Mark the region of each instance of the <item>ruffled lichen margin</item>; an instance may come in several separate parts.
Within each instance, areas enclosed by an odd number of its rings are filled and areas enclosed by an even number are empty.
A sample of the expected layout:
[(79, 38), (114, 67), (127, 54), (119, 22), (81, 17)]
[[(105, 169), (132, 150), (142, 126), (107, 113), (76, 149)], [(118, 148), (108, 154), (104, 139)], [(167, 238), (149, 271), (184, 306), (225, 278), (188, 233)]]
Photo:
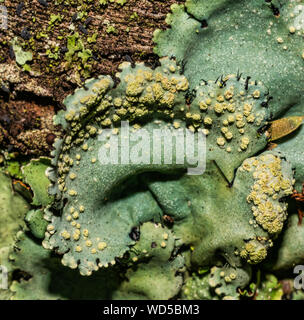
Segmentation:
[[(160, 67), (153, 70), (138, 63), (134, 68), (128, 63), (121, 65), (121, 73), (117, 74), (120, 83), (115, 87), (112, 78), (102, 77), (87, 82), (85, 88), (78, 90), (64, 101), (68, 111), (57, 116), (56, 123), (61, 123), (67, 132), (64, 139), (56, 142), (57, 148), (54, 152), (53, 167), (47, 174), (53, 183), (50, 191), (56, 198), (55, 203), (47, 209), (45, 217), (50, 221), (43, 245), (63, 255), (62, 263), (72, 268), (79, 268), (82, 274), (89, 275), (95, 270), (111, 266), (135, 245), (138, 239), (132, 237), (132, 231), (148, 221), (163, 222), (162, 216), (169, 215), (175, 220), (172, 237), (176, 238), (176, 250), (187, 245), (193, 265), (201, 266), (215, 264), (218, 258), (217, 252), (233, 265), (241, 265), (241, 257), (251, 263), (259, 263), (266, 257), (268, 248), (272, 246), (272, 236), (280, 232), (286, 217), (286, 205), (280, 203), (281, 199), (291, 193), (293, 183), (291, 166), (277, 153), (270, 153), (246, 160), (240, 168), (243, 160), (263, 149), (268, 141), (265, 133), (256, 134), (267, 122), (268, 113), (264, 105), (268, 98), (268, 93), (259, 82), (248, 83), (246, 79), (232, 75), (213, 81), (202, 83), (191, 103), (187, 102), (188, 80), (182, 75), (173, 58), (162, 58)], [(197, 177), (185, 175), (186, 166), (161, 164), (161, 166), (145, 164), (135, 165), (101, 165), (98, 160), (98, 151), (103, 145), (98, 136), (107, 128), (111, 128), (110, 135), (121, 136), (119, 125), (122, 120), (129, 120), (135, 131), (142, 127), (148, 130), (168, 126), (175, 130), (185, 126), (194, 132), (203, 131), (207, 136), (207, 146), (210, 150), (207, 155), (207, 174)], [(211, 236), (204, 225), (213, 228), (218, 222), (220, 212), (228, 211), (227, 199), (235, 203), (236, 212), (228, 213), (220, 225), (221, 234), (210, 243), (207, 239)], [(159, 178), (153, 178), (151, 171), (158, 172)], [(209, 199), (202, 198), (200, 194), (207, 194)], [(243, 229), (235, 226), (242, 221)], [(166, 248), (166, 240), (159, 244)], [(217, 191), (212, 194), (212, 184)], [(162, 181), (169, 174), (169, 181)], [(211, 201), (212, 197), (218, 197), (217, 201)], [(233, 171), (238, 168), (235, 176)]]
[[(67, 110), (56, 115), (55, 124), (61, 124), (66, 133), (64, 140), (56, 140), (52, 163), (47, 175), (52, 182), (50, 193), (56, 200), (45, 210), (45, 218), (49, 221), (43, 246), (63, 255), (62, 263), (89, 276), (98, 269), (111, 270), (119, 263), (127, 263), (129, 277), (135, 279), (135, 287), (151, 298), (160, 297), (150, 284), (154, 274), (168, 290), (162, 298), (170, 298), (178, 294), (182, 285), (181, 273), (187, 281), (183, 292), (186, 298), (239, 298), (238, 289), (246, 286), (250, 280), (251, 266), (264, 261), (281, 231), (287, 218), (287, 198), (303, 178), (300, 156), (289, 155), (285, 144), (274, 150), (264, 152), (269, 136), (267, 129), (270, 120), (290, 109), (302, 112), (300, 80), (299, 75), (303, 69), (303, 42), (299, 41), (303, 27), (298, 19), (301, 2), (288, 1), (276, 12), (276, 2), (215, 1), (211, 6), (204, 0), (190, 1), (185, 6), (172, 6), (173, 14), (167, 17), (172, 29), (155, 34), (156, 52), (162, 56), (171, 55), (160, 60), (161, 65), (154, 70), (141, 64), (123, 63), (115, 79), (104, 76), (88, 80), (83, 88), (77, 90), (64, 101)], [(100, 166), (97, 150), (103, 145), (98, 137), (107, 127), (113, 131), (109, 135), (120, 137), (120, 123), (129, 120), (134, 130), (170, 127), (173, 131), (185, 127), (196, 133), (203, 132), (207, 137), (207, 169), (203, 176), (189, 176), (185, 174), (186, 166), (161, 164), (161, 168), (146, 165)], [(191, 279), (187, 270), (215, 266), (200, 284), (194, 275)], [(124, 283), (124, 295), (135, 289)], [(220, 36), (216, 46), (213, 40), (216, 35)], [(244, 15), (238, 24), (241, 8)], [(246, 46), (240, 46), (241, 35)], [(283, 243), (288, 247), (288, 236)], [(261, 41), (269, 36), (269, 42)], [(271, 63), (272, 59), (278, 59), (277, 63)]]

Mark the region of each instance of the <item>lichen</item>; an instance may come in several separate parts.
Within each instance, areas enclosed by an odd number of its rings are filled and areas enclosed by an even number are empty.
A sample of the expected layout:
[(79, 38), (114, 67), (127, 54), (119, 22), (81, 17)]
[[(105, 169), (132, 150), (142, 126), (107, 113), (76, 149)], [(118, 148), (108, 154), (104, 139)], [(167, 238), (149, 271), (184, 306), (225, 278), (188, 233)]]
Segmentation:
[(236, 300), (240, 299), (240, 295), (239, 290), (244, 288), (248, 284), (251, 277), (251, 272), (250, 268), (242, 268), (212, 267), (209, 272), (199, 273), (193, 273), (192, 276), (187, 279), (182, 291), (182, 297), (187, 300)]
[[(182, 284), (182, 276), (176, 276), (176, 272), (183, 266), (183, 260), (181, 256), (177, 256), (174, 260), (168, 262), (173, 246), (171, 241), (170, 248), (166, 249), (151, 249), (150, 245), (147, 249), (150, 254), (150, 258), (141, 256), (143, 267), (139, 269), (135, 266), (129, 265), (121, 262), (111, 268), (107, 268), (94, 273), (90, 278), (81, 276), (78, 271), (64, 267), (60, 262), (60, 258), (54, 255), (49, 251), (44, 249), (39, 241), (35, 241), (27, 234), (20, 232), (17, 235), (17, 241), (15, 245), (15, 249), (10, 253), (11, 267), (11, 271), (18, 270), (22, 270), (24, 277), (18, 281), (14, 280), (10, 286), (8, 295), (14, 300), (24, 300), (87, 299), (116, 299), (120, 300), (133, 299), (170, 299), (178, 293)], [(152, 224), (147, 224), (144, 228), (149, 232), (148, 237), (157, 240), (159, 235), (159, 231), (164, 232), (163, 227), (157, 228)], [(149, 241), (152, 239), (142, 239), (138, 247), (145, 246), (142, 242)], [(159, 281), (155, 283), (155, 277), (158, 277)], [(158, 262), (159, 257), (161, 262)]]
[(24, 51), (20, 45), (18, 44), (18, 40), (19, 39), (15, 38), (14, 39), (12, 42), (12, 48), (13, 48), (16, 59), (16, 61), (20, 66), (24, 66), (27, 62), (32, 60), (33, 58), (32, 52), (28, 51)]
[[(79, 269), (82, 274), (90, 275), (94, 270), (112, 265), (117, 257), (121, 258), (135, 242), (129, 235), (131, 228), (150, 220), (160, 221), (160, 216), (168, 214), (176, 220), (174, 230), (178, 239), (178, 246), (193, 245), (192, 263), (202, 265), (214, 263), (218, 257), (216, 252), (223, 251), (225, 258), (233, 265), (240, 265), (240, 257), (235, 254), (235, 250), (241, 252), (246, 242), (252, 240), (261, 242), (265, 252), (257, 258), (252, 251), (248, 262), (257, 263), (264, 259), (273, 234), (279, 232), (286, 217), (286, 206), (279, 204), (280, 199), (292, 192), (292, 172), (288, 163), (280, 158), (280, 154), (267, 154), (249, 160), (240, 167), (234, 178), (234, 170), (249, 156), (261, 150), (267, 143), (266, 134), (257, 135), (256, 131), (266, 123), (267, 112), (261, 105), (268, 100), (267, 92), (260, 83), (248, 83), (248, 79), (235, 76), (224, 77), (214, 83), (201, 83), (188, 107), (189, 84), (187, 78), (179, 73), (180, 68), (176, 65), (173, 59), (163, 58), (160, 66), (153, 70), (141, 64), (124, 63), (120, 67), (122, 71), (115, 76), (121, 81), (115, 88), (112, 78), (103, 76), (87, 81), (84, 89), (79, 89), (65, 100), (66, 112), (60, 112), (56, 118), (56, 124), (61, 124), (66, 131), (65, 139), (56, 142), (56, 150), (53, 154), (53, 167), (48, 174), (53, 184), (50, 191), (56, 198), (55, 203), (46, 211), (46, 219), (50, 222), (43, 245), (47, 248), (54, 248), (64, 255), (62, 261), (64, 265)], [(151, 165), (152, 161), (136, 165), (130, 164), (100, 165), (98, 152), (103, 145), (108, 146), (98, 138), (104, 129), (112, 128), (108, 138), (124, 135), (118, 126), (125, 120), (130, 121), (135, 131), (142, 127), (150, 132), (157, 127), (169, 126), (173, 130), (184, 126), (195, 132), (208, 130), (207, 141), (207, 174), (197, 177), (189, 177), (182, 174), (187, 165), (167, 164)], [(260, 182), (262, 203), (271, 203), (277, 210), (269, 216), (266, 209), (259, 214), (252, 210), (250, 189), (255, 189)], [(209, 233), (216, 224), (219, 216), (231, 206), (239, 209), (228, 214), (218, 228), (221, 235), (216, 241), (209, 242)], [(172, 181), (155, 181), (147, 172), (161, 168), (161, 172), (179, 171)], [(256, 173), (248, 171), (248, 164), (256, 161)], [(234, 184), (227, 190), (225, 179), (221, 172)], [(201, 200), (195, 196), (200, 193), (213, 196)], [(267, 190), (271, 189), (273, 183), (280, 188), (271, 194)], [(115, 229), (102, 227), (112, 224), (115, 216)], [(147, 190), (138, 190), (139, 184), (147, 186)], [(128, 178), (127, 189), (120, 183)], [(263, 229), (253, 223), (254, 216)], [(211, 185), (219, 192), (213, 195)], [(244, 224), (243, 229), (238, 228), (241, 220)], [(213, 197), (220, 199), (215, 205)], [(196, 224), (194, 231), (188, 229)], [(222, 147), (226, 144), (230, 152)], [(86, 190), (91, 190), (89, 198)], [(60, 210), (60, 215), (56, 214), (56, 210)]]
[(282, 168), (282, 161), (271, 154), (266, 154), (258, 159), (254, 158), (247, 160), (243, 163), (242, 170), (253, 171), (253, 175), (255, 182), (251, 189), (251, 192), (247, 198), (248, 203), (253, 204), (252, 209), (253, 214), (257, 223), (260, 225), (271, 234), (279, 233), (283, 229), (283, 224), (287, 217), (287, 205), (283, 204), (277, 203), (276, 199), (285, 197), (292, 194), (293, 188), (294, 180), (284, 177), (285, 168)]
[(184, 66), (184, 74), (189, 80), (191, 89), (195, 89), (203, 77), (204, 80), (215, 79), (220, 75), (234, 74), (238, 72), (253, 79), (262, 81), (269, 90), (269, 95), (274, 98), (268, 103), (273, 116), (281, 114), (284, 110), (288, 110), (291, 105), (301, 104), (303, 89), (300, 84), (302, 77), (304, 62), (302, 55), (304, 48), (302, 39), (303, 33), (303, 25), (301, 21), (303, 12), (303, 1), (297, 1), (289, 0), (279, 4), (273, 1), (222, 0), (209, 2), (204, 0), (188, 0), (185, 5), (172, 4), (172, 14), (168, 15), (166, 22), (171, 26), (165, 31), (156, 30), (154, 40), (156, 44), (155, 51), (160, 57), (169, 54), (175, 56), (179, 64)]
[(34, 194), (32, 204), (38, 206), (46, 206), (51, 203), (53, 199), (48, 194), (47, 190), (49, 185), (49, 181), (46, 176), (46, 169), (51, 165), (50, 158), (42, 157), (38, 159), (32, 159), (27, 165), (22, 167), (22, 172), (24, 177), (24, 181), (30, 186)]
[[(57, 42), (49, 41), (43, 52), (50, 62), (48, 71), (58, 67), (64, 58), (64, 69), (71, 71), (68, 76), (71, 81), (83, 85), (64, 100), (65, 110), (58, 111), (53, 124), (62, 127), (63, 137), (55, 140), (51, 164), (47, 159), (32, 160), (19, 171), (12, 161), (9, 173), (19, 179), (14, 182), (14, 191), (19, 190), (32, 203), (32, 208), (24, 201), (24, 212), (12, 225), (14, 234), (19, 220), (26, 231), (19, 231), (14, 249), (10, 242), (0, 254), (1, 261), (8, 265), (12, 282), (9, 295), (16, 299), (80, 299), (84, 298), (117, 299), (250, 299), (282, 300), (284, 289), (276, 277), (268, 272), (280, 274), (303, 262), (301, 214), (300, 200), (295, 198), (295, 191), (303, 181), (303, 112), (301, 78), (303, 67), (303, 2), (289, 0), (278, 7), (276, 1), (187, 0), (185, 5), (174, 5), (166, 20), (171, 28), (155, 32), (156, 52), (162, 57), (154, 67), (134, 62), (128, 55), (115, 75), (90, 78), (95, 56), (95, 44), (104, 36), (119, 36), (123, 30), (112, 19), (103, 21), (103, 35), (90, 28), (91, 18), (89, 12), (93, 1), (87, 0), (80, 3), (69, 25), (69, 34), (58, 35)], [(109, 150), (113, 141), (118, 142), (117, 150), (122, 150), (126, 123), (130, 124), (132, 134), (144, 132), (149, 136), (156, 129), (168, 134), (187, 129), (195, 138), (202, 134), (206, 137), (205, 169), (199, 174), (187, 174), (193, 163), (178, 162), (178, 150), (184, 150), (184, 142), (174, 141), (172, 155), (168, 149), (158, 163), (154, 162), (153, 144), (131, 141), (128, 147), (128, 158), (106, 162), (100, 151)], [(50, 14), (48, 24), (34, 36), (43, 41), (64, 22), (69, 14), (55, 11)], [(28, 39), (18, 45), (15, 53), (35, 52), (36, 42), (26, 28), (21, 36)], [(100, 1), (99, 10), (112, 6), (125, 10), (125, 1)], [(8, 86), (10, 82), (20, 83), (19, 75), (13, 79), (11, 72), (1, 85)], [(75, 2), (58, 0), (53, 6), (74, 6)], [(141, 20), (136, 12), (129, 15), (129, 22)], [(165, 146), (165, 137), (157, 142), (161, 151)], [(22, 279), (15, 280), (16, 270), (22, 270)], [(3, 130), (0, 140), (5, 141), (7, 132)], [(35, 73), (25, 63), (23, 69)], [(65, 40), (66, 48), (58, 46)], [(5, 210), (10, 207), (5, 198)], [(284, 117), (273, 122), (273, 117)], [(28, 140), (25, 132), (21, 139)], [(4, 165), (8, 169), (6, 157)]]

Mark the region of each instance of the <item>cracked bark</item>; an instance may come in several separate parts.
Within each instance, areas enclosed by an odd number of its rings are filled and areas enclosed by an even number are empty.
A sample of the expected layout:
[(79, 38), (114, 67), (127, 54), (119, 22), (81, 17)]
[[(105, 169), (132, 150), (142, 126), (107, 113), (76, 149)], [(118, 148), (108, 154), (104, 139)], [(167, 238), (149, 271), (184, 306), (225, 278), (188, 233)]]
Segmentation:
[[(56, 111), (61, 108), (63, 99), (81, 85), (87, 76), (83, 76), (79, 70), (79, 59), (69, 65), (65, 60), (65, 52), (67, 45), (67, 37), (77, 32), (82, 40), (85, 48), (92, 51), (92, 56), (89, 60), (89, 77), (94, 77), (101, 74), (115, 75), (118, 65), (125, 60), (142, 61), (151, 66), (156, 64), (157, 58), (153, 53), (153, 43), (152, 39), (154, 30), (158, 28), (162, 29), (166, 28), (165, 18), (173, 3), (183, 3), (183, 0), (128, 0), (124, 6), (112, 3), (106, 6), (98, 6), (99, 1), (71, 0), (66, 2), (78, 4), (68, 6), (49, 1), (47, 7), (43, 6), (36, 0), (5, 0), (2, 4), (6, 6), (8, 13), (8, 26), (7, 30), (0, 29), (0, 149), (16, 150), (22, 154), (49, 155), (51, 140), (61, 132), (52, 125), (50, 120)], [(33, 60), (28, 63), (31, 71), (24, 71), (16, 62), (11, 52), (10, 43), (16, 36), (25, 51), (33, 51)], [(47, 52), (58, 45), (58, 60), (50, 59)], [(62, 20), (50, 25), (51, 17), (61, 14)], [(88, 37), (92, 35), (98, 33), (96, 43), (88, 43)], [(84, 14), (83, 18), (75, 20), (76, 12)], [(44, 33), (48, 37), (39, 37)]]

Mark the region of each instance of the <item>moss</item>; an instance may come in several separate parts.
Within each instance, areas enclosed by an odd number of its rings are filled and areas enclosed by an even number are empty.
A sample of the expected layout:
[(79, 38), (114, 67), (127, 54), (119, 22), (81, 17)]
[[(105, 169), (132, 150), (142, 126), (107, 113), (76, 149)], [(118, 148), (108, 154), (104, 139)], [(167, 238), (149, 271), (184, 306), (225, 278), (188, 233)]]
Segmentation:
[(282, 285), (275, 276), (270, 274), (266, 274), (260, 285), (257, 289), (256, 296), (256, 300), (282, 300), (283, 294), (283, 290)]

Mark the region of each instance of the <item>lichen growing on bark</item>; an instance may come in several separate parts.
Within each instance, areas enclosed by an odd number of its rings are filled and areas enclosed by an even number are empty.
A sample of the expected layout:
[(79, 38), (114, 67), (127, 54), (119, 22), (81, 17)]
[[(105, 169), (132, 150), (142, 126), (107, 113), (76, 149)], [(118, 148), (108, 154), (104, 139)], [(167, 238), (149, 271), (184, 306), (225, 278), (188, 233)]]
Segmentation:
[[(279, 6), (277, 1), (188, 0), (183, 4), (155, 1), (153, 3), (141, 0), (148, 7), (145, 13), (131, 1), (98, 1), (97, 13), (92, 13), (93, 1), (60, 1), (35, 4), (43, 11), (21, 30), (2, 31), (5, 35), (0, 45), (4, 51), (0, 67), (1, 89), (4, 98), (0, 112), (0, 142), (8, 150), (3, 150), (2, 168), (14, 177), (12, 194), (27, 207), (20, 218), (23, 230), (18, 232), (14, 248), (11, 242), (4, 253), (0, 252), (0, 260), (10, 267), (10, 292), (1, 299), (282, 299), (288, 295), (285, 287), (270, 271), (283, 280), (294, 265), (304, 262), (301, 248), (303, 195), (299, 193), (303, 182), (303, 0), (287, 0)], [(128, 159), (140, 159), (139, 163), (103, 163), (99, 150), (111, 147), (111, 141), (121, 141), (126, 133), (124, 125), (130, 123), (132, 133), (149, 135), (157, 129), (168, 135), (179, 130), (187, 130), (197, 137), (206, 135), (206, 168), (203, 174), (187, 175), (193, 163), (177, 163), (178, 150), (184, 150), (184, 144), (177, 140), (173, 144), (177, 151), (166, 161), (166, 152), (160, 163), (153, 163), (153, 144), (137, 145), (135, 140), (129, 145), (132, 151)], [(163, 28), (164, 12), (173, 3), (172, 10), (165, 21), (171, 26), (154, 32), (155, 52), (161, 57), (159, 60), (152, 54), (152, 32), (157, 27)], [(29, 3), (17, 7), (19, 20), (28, 22)], [(52, 159), (29, 159), (28, 156), (48, 153), (54, 141)], [(296, 125), (280, 131), (290, 118), (296, 116)], [(40, 21), (48, 20), (39, 30), (32, 27)], [(121, 46), (111, 47), (111, 40), (125, 42)], [(27, 156), (18, 162), (17, 150)], [(293, 289), (295, 299), (301, 299), (301, 293)], [(16, 279), (16, 272), (21, 270), (21, 279)], [(13, 192), (21, 192), (27, 201)], [(22, 115), (22, 110), (29, 110), (29, 115)], [(166, 139), (158, 143), (163, 149)], [(157, 14), (151, 8), (162, 8)], [(24, 91), (35, 95), (23, 96)], [(284, 118), (273, 124), (275, 118)], [(64, 108), (56, 102), (64, 102)]]

